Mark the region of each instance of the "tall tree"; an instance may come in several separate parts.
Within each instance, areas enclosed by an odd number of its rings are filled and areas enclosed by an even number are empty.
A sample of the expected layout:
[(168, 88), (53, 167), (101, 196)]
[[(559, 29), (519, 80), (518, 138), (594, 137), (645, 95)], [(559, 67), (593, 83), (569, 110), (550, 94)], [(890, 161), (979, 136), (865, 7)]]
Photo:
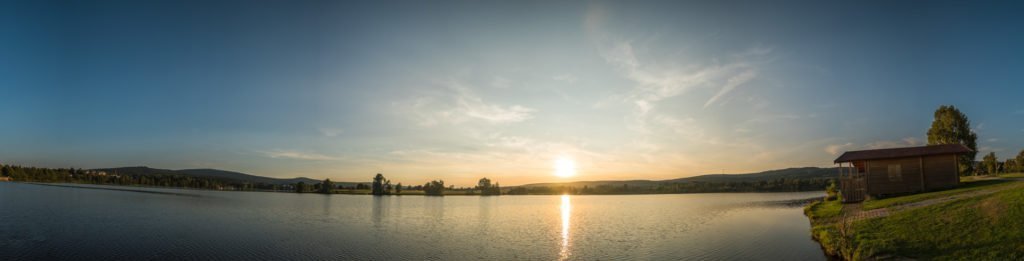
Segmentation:
[(479, 180), (476, 189), (481, 191), (481, 195), (500, 195), (500, 187), (496, 183), (492, 186), (491, 180), (485, 177)]
[(320, 187), (320, 191), (319, 192), (323, 194), (330, 194), (333, 192), (334, 184), (330, 179), (325, 179), (321, 185)]
[(1015, 167), (1015, 171), (1020, 172), (1024, 172), (1024, 150), (1022, 150), (1016, 155), (1015, 160), (1016, 165)]
[(1010, 158), (1008, 159), (1007, 159), (1003, 162), (1002, 167), (1003, 172), (1007, 173), (1018, 172), (1016, 160), (1014, 158)]
[(375, 195), (384, 195), (384, 182), (385, 178), (382, 174), (378, 173), (373, 179), (372, 188), (372, 194)]
[(991, 152), (985, 156), (984, 157), (982, 163), (982, 167), (985, 172), (990, 175), (997, 174), (998, 170), (999, 164), (998, 160), (994, 152)]
[(961, 112), (955, 107), (951, 105), (942, 105), (935, 111), (933, 121), (927, 133), (929, 145), (954, 144), (962, 144), (972, 150), (959, 159), (959, 169), (962, 175), (966, 174), (973, 173), (974, 164), (973, 163), (977, 153), (977, 135), (971, 129), (969, 120), (965, 114)]
[(301, 182), (301, 181), (297, 183), (296, 182), (295, 189), (297, 193), (301, 193), (305, 192), (306, 188), (306, 186), (305, 182)]
[(443, 196), (443, 192), (445, 189), (443, 180), (435, 180), (429, 182), (424, 185), (424, 192), (426, 195), (437, 196)]

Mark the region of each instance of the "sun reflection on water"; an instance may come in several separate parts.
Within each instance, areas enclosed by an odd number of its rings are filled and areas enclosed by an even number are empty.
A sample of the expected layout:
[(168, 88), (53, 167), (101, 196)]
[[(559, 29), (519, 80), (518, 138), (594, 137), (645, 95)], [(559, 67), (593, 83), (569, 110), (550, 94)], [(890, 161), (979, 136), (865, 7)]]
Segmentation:
[(570, 257), (569, 246), (569, 239), (570, 217), (571, 210), (570, 197), (569, 195), (561, 195), (561, 221), (562, 225), (561, 236), (562, 242), (561, 240), (560, 260), (566, 260)]

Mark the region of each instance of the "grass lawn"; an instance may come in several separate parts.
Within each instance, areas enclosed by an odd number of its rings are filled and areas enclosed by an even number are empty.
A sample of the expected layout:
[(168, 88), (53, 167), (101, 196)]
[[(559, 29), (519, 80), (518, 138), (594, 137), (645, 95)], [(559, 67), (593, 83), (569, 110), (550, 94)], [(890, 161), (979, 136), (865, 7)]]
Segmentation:
[(868, 210), (888, 207), (936, 198), (944, 197), (952, 195), (980, 190), (988, 188), (994, 188), (997, 186), (1020, 186), (1021, 184), (1004, 180), (975, 180), (962, 182), (960, 186), (954, 189), (916, 194), (904, 196), (880, 199), (874, 199), (863, 201), (863, 209)]
[(909, 257), (918, 259), (997, 260), (1019, 260), (1024, 258), (1024, 188), (1014, 188), (992, 194), (960, 200), (899, 212), (884, 218), (871, 219), (855, 223), (853, 227), (854, 235), (851, 242), (855, 249), (852, 253), (854, 259), (889, 256), (896, 257)]
[(963, 193), (970, 193), (985, 189), (1001, 189), (994, 193), (962, 198), (927, 206), (893, 212), (888, 216), (854, 221), (842, 217), (842, 205), (837, 202), (815, 202), (804, 209), (812, 224), (812, 235), (828, 254), (852, 260), (875, 259), (974, 260), (1024, 260), (1024, 182), (988, 179), (969, 181), (954, 189), (863, 202), (862, 209), (876, 209)]
[(840, 200), (834, 200), (830, 201), (818, 201), (813, 203), (809, 205), (805, 208), (805, 214), (813, 220), (825, 219), (838, 216), (841, 214), (842, 204)]
[(1004, 174), (998, 175), (999, 177), (1008, 178), (1024, 178), (1024, 173), (1010, 173), (1008, 174)]

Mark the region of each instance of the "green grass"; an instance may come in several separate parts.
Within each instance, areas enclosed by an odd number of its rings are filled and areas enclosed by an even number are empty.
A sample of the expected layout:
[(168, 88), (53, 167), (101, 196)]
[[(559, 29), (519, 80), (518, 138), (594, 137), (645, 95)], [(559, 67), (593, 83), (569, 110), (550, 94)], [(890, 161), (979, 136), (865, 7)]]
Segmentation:
[(895, 212), (889, 216), (853, 222), (842, 218), (842, 206), (837, 202), (815, 202), (804, 209), (812, 224), (812, 237), (820, 243), (826, 254), (852, 260), (875, 259), (971, 260), (1024, 260), (1024, 182), (990, 179), (967, 182), (955, 189), (864, 202), (864, 210), (871, 203), (872, 208), (881, 208), (986, 189), (998, 189), (996, 193), (963, 198), (928, 206)]
[(812, 238), (819, 242), (824, 250), (828, 255), (838, 256), (843, 245), (838, 228), (835, 223), (837, 217), (842, 216), (842, 209), (843, 205), (840, 200), (834, 200), (830, 201), (817, 201), (812, 203), (805, 207), (804, 212), (811, 221), (812, 227)]
[(999, 177), (1006, 178), (1024, 178), (1024, 173), (1010, 173), (1008, 174), (1004, 174), (998, 175)]
[(954, 189), (916, 194), (905, 196), (880, 199), (871, 199), (863, 202), (863, 209), (868, 210), (888, 207), (927, 200), (931, 199), (944, 197), (957, 194), (964, 193), (1002, 186), (1020, 185), (1013, 182), (1009, 182), (1005, 180), (993, 180), (975, 180), (962, 182), (960, 186)]
[(853, 232), (848, 257), (855, 259), (886, 257), (908, 257), (917, 259), (960, 260), (1019, 260), (1024, 258), (1024, 188), (1014, 188), (992, 194), (944, 203), (896, 213), (888, 217), (867, 220), (853, 224)]
[(841, 214), (842, 207), (842, 203), (838, 200), (834, 200), (830, 201), (817, 201), (805, 207), (805, 214), (812, 220), (819, 220), (826, 219), (838, 216)]

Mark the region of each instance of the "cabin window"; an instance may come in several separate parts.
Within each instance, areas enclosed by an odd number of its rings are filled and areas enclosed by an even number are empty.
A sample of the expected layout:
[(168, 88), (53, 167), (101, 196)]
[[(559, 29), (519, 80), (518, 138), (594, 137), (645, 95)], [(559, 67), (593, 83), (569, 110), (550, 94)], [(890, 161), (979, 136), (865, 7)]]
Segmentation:
[(901, 165), (899, 164), (892, 164), (888, 165), (888, 176), (890, 181), (893, 182), (898, 182), (902, 181), (902, 172)]

